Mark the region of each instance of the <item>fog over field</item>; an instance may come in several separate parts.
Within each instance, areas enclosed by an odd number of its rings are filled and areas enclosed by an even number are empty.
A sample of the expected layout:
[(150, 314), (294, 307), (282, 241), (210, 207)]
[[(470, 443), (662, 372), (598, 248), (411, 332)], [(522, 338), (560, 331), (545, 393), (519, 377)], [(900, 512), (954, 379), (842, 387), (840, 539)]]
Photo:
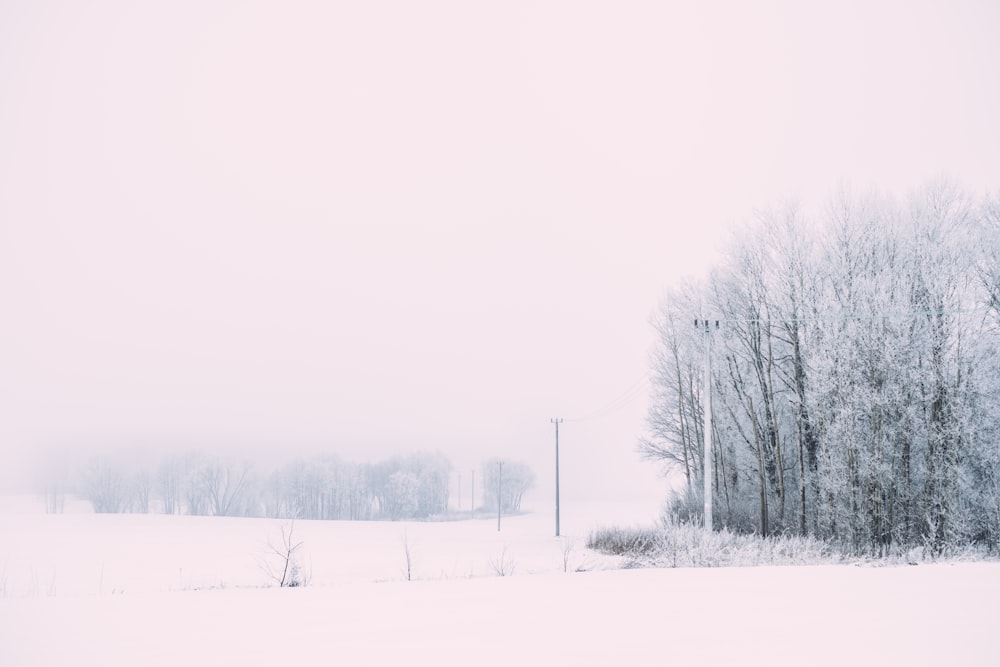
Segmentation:
[(441, 450), (463, 471), (497, 455), (528, 461), (538, 473), (538, 492), (552, 496), (552, 417), (563, 417), (563, 491), (567, 496), (658, 500), (664, 491), (655, 468), (634, 456), (647, 409), (651, 317), (664, 290), (684, 275), (706, 272), (728, 227), (760, 207), (796, 198), (816, 210), (842, 182), (902, 194), (943, 173), (977, 194), (1000, 184), (1000, 93), (995, 78), (997, 8), (989, 3), (846, 2), (807, 8), (798, 3), (687, 5), (635, 3), (512, 2), (490, 7), (448, 2), (349, 5), (307, 2), (126, 3), (108, 2), (4, 2), (0, 8), (0, 405), (3, 486), (23, 488), (38, 452), (213, 449), (242, 454), (331, 451), (357, 461), (422, 450)]

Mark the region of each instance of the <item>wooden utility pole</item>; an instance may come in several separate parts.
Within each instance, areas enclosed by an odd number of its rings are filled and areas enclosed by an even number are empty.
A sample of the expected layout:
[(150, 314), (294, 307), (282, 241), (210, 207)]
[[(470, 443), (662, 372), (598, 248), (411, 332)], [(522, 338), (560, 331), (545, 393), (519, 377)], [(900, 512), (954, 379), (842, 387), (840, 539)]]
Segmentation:
[(559, 471), (559, 424), (565, 421), (561, 418), (554, 418), (549, 421), (555, 425), (555, 536), (560, 537), (560, 494)]
[(501, 527), (501, 514), (502, 504), (501, 500), (502, 480), (502, 471), (503, 461), (498, 459), (497, 501), (498, 505), (497, 529), (499, 533)]
[[(703, 326), (705, 334), (704, 400), (704, 435), (703, 458), (704, 492), (704, 525), (706, 532), (712, 532), (713, 528), (712, 503), (712, 404), (711, 377), (711, 338), (712, 330), (708, 320), (696, 320), (695, 325), (697, 329), (700, 321)], [(719, 323), (717, 319), (714, 324), (717, 330)]]

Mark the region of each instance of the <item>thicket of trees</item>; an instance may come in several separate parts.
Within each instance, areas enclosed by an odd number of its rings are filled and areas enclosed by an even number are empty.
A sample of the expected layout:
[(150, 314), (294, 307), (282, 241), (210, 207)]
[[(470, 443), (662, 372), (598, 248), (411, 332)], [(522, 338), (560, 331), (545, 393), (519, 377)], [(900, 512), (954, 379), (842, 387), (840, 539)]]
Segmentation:
[[(452, 465), (441, 453), (418, 453), (374, 463), (352, 463), (330, 454), (300, 459), (263, 473), (248, 461), (189, 453), (169, 456), (151, 464), (106, 457), (92, 458), (74, 474), (67, 474), (63, 465), (58, 476), (48, 476), (42, 486), (48, 512), (61, 512), (68, 492), (90, 502), (97, 513), (149, 513), (340, 520), (379, 520), (426, 519), (448, 513)], [(519, 512), (524, 493), (534, 485), (534, 473), (522, 462), (505, 463), (501, 492), (503, 512)], [(483, 506), (496, 511), (497, 483), (495, 458), (484, 463), (481, 493)]]
[(151, 466), (129, 465), (106, 458), (96, 458), (90, 461), (75, 482), (71, 480), (58, 487), (46, 485), (46, 506), (52, 511), (61, 506), (64, 493), (73, 491), (92, 503), (96, 513), (126, 512), (315, 519), (420, 519), (446, 513), (448, 506), (451, 463), (439, 453), (419, 453), (371, 464), (349, 463), (331, 455), (298, 460), (266, 473), (259, 473), (249, 462), (192, 454), (168, 457)]
[[(687, 283), (667, 293), (655, 321), (660, 340), (654, 352), (654, 387), (649, 416), (649, 436), (639, 444), (641, 453), (683, 471), (687, 484), (672, 506), (683, 517), (700, 518), (702, 498), (703, 401), (706, 337), (712, 338), (714, 524), (745, 532), (807, 534), (837, 541), (859, 551), (882, 551), (920, 544), (938, 551), (957, 544), (980, 543), (996, 549), (1000, 530), (1000, 195), (973, 199), (951, 183), (938, 182), (920, 190), (901, 203), (876, 193), (835, 195), (818, 220), (808, 220), (795, 206), (767, 212), (733, 239), (724, 258), (704, 284)], [(711, 321), (710, 334), (695, 326), (695, 319)]]

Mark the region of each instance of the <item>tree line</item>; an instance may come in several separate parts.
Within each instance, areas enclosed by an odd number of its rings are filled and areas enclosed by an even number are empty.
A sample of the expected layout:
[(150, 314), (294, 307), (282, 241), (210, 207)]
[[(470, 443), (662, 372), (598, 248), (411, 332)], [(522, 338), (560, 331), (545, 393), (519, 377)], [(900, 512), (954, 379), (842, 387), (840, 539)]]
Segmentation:
[(975, 199), (950, 182), (935, 182), (899, 201), (876, 192), (835, 194), (820, 215), (808, 217), (795, 205), (767, 210), (735, 235), (705, 282), (688, 281), (667, 292), (654, 321), (659, 338), (652, 357), (653, 388), (648, 418), (648, 436), (639, 443), (640, 453), (684, 474), (685, 488), (672, 499), (671, 508), (680, 518), (701, 521), (706, 348), (711, 350), (713, 501), (715, 526), (746, 532), (814, 535), (869, 553), (922, 545), (939, 552), (951, 546), (975, 543), (996, 549), (1000, 533), (1000, 194)]
[[(66, 493), (73, 493), (90, 502), (96, 513), (149, 513), (340, 520), (380, 520), (427, 519), (444, 515), (449, 511), (452, 464), (440, 453), (422, 452), (371, 463), (352, 463), (330, 454), (298, 459), (263, 473), (250, 461), (191, 453), (168, 456), (151, 465), (130, 465), (110, 457), (95, 457), (76, 470), (73, 476), (45, 488), (46, 507), (49, 512), (61, 511)], [(515, 464), (503, 485), (504, 511), (513, 511), (507, 497), (518, 499), (533, 482), (532, 471), (522, 464)], [(484, 495), (484, 503), (496, 509), (496, 490)]]

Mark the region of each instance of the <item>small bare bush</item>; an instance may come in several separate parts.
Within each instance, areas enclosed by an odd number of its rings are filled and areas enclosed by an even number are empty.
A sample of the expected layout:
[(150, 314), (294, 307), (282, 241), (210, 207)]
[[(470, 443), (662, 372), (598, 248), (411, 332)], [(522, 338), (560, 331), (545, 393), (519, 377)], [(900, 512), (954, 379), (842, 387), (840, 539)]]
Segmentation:
[(412, 581), (414, 577), (414, 561), (413, 552), (406, 532), (404, 531), (403, 541), (404, 559), (405, 568), (404, 573), (407, 581)]
[(261, 571), (272, 581), (277, 583), (279, 587), (298, 587), (307, 585), (310, 578), (309, 574), (303, 570), (300, 558), (300, 552), (303, 545), (303, 541), (296, 541), (294, 535), (295, 521), (280, 525), (281, 540), (277, 543), (271, 539), (267, 541), (264, 558), (258, 562)]
[(500, 577), (512, 575), (514, 572), (516, 563), (508, 553), (506, 545), (498, 556), (489, 560), (489, 565), (495, 574)]
[(577, 542), (575, 538), (562, 538), (561, 543), (561, 549), (563, 570), (564, 574), (570, 571), (570, 562), (575, 551)]

